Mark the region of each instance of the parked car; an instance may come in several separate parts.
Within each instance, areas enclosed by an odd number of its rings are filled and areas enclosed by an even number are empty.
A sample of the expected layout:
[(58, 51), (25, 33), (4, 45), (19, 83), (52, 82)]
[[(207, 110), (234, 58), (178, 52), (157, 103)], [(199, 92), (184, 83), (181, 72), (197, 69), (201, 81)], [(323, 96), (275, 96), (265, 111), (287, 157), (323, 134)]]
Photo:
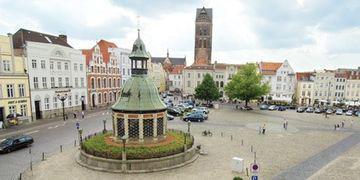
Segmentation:
[(202, 114), (206, 121), (208, 119), (208, 115), (203, 111), (201, 110), (197, 110), (199, 111), (193, 111), (186, 114), (186, 116), (188, 116), (192, 114)]
[(9, 153), (16, 150), (26, 147), (30, 146), (34, 141), (32, 137), (27, 135), (23, 135), (16, 137), (12, 138), (8, 138), (6, 139), (0, 143), (0, 153)]
[(260, 110), (268, 110), (269, 106), (266, 104), (262, 104), (259, 106)]
[(352, 116), (353, 115), (353, 111), (352, 110), (348, 110), (345, 114), (347, 116)]
[(296, 108), (296, 106), (292, 104), (288, 106), (288, 109), (295, 110)]
[(326, 114), (332, 114), (334, 111), (331, 109), (327, 109), (326, 112)]
[(207, 107), (197, 107), (192, 110), (193, 111), (202, 111), (207, 114), (209, 113), (209, 111)]
[(336, 109), (335, 113), (337, 114), (335, 115), (342, 115), (343, 114), (343, 110), (339, 108), (340, 109)]
[(360, 110), (355, 112), (355, 116), (356, 116), (360, 117)]
[(178, 116), (182, 114), (182, 112), (175, 108), (168, 108), (167, 111), (167, 113), (174, 116)]
[(184, 121), (199, 122), (203, 122), (205, 120), (205, 116), (204, 118), (203, 114), (199, 113), (192, 113), (194, 114), (190, 114), (190, 115), (183, 118)]
[(320, 108), (316, 108), (314, 112), (318, 114), (321, 113), (325, 112), (324, 111), (324, 110)]
[(278, 106), (274, 105), (270, 105), (272, 106), (269, 106), (268, 110), (273, 111), (273, 110), (277, 110), (278, 108)]
[(303, 107), (298, 107), (296, 111), (296, 112), (301, 113), (305, 112), (305, 108)]
[(167, 114), (167, 120), (174, 120), (174, 116), (173, 116), (169, 114)]
[(314, 112), (314, 108), (312, 107), (308, 107), (306, 110), (307, 113), (313, 113)]
[(284, 106), (279, 106), (278, 109), (278, 111), (285, 111), (286, 109), (286, 107)]

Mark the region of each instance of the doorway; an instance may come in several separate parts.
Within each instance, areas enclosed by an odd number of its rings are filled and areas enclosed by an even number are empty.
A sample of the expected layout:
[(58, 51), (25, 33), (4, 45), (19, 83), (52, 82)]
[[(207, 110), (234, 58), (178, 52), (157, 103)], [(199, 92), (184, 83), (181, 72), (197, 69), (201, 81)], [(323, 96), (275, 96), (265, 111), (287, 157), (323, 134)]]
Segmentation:
[(92, 101), (92, 107), (96, 107), (95, 102), (95, 94), (92, 94), (92, 99), (91, 97)]
[(86, 110), (85, 101), (85, 97), (83, 96), (81, 96), (81, 106), (83, 111)]
[(36, 119), (41, 119), (41, 114), (40, 105), (40, 101), (35, 101), (35, 111)]
[[(4, 107), (0, 107), (0, 121), (4, 122), (4, 118), (5, 120), (4, 115)], [(0, 128), (1, 128), (1, 127), (0, 126)]]

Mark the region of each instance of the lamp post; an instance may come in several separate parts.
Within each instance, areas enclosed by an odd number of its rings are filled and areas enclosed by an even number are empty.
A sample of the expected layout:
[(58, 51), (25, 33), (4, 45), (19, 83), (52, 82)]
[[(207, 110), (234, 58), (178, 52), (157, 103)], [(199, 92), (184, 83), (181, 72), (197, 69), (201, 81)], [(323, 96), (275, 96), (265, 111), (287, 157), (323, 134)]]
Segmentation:
[(65, 117), (65, 106), (64, 102), (67, 98), (67, 94), (65, 92), (64, 96), (63, 96), (59, 94), (57, 95), (58, 99), (62, 102), (63, 116), (63, 120), (65, 121), (66, 120)]
[(127, 136), (125, 135), (121, 137), (121, 138), (123, 145), (123, 152), (125, 152), (126, 151), (125, 146), (127, 138)]
[(79, 141), (81, 146), (82, 140), (82, 135), (83, 129), (78, 129), (79, 137)]
[(110, 113), (108, 112), (105, 113), (104, 111), (103, 116), (105, 116), (105, 119), (103, 121), (103, 133), (105, 134), (107, 132), (106, 127), (107, 115)]
[(190, 120), (188, 120), (187, 125), (188, 125), (188, 129), (187, 131), (190, 135), (190, 128), (191, 124)]

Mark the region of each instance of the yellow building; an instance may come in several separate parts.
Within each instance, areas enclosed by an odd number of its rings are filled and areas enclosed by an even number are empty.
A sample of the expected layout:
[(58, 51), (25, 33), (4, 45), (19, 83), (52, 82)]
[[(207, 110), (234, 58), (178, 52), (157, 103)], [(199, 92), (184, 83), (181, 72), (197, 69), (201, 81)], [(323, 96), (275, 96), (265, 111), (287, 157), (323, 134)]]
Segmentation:
[(3, 123), (8, 124), (7, 118), (10, 114), (14, 114), (16, 113), (24, 115), (18, 119), (21, 119), (20, 123), (24, 121), (32, 121), (30, 94), (29, 91), (29, 83), (27, 74), (25, 72), (25, 65), (24, 60), (22, 56), (15, 55), (14, 50), (12, 44), (12, 35), (8, 34), (7, 36), (0, 35), (0, 121), (3, 121)]

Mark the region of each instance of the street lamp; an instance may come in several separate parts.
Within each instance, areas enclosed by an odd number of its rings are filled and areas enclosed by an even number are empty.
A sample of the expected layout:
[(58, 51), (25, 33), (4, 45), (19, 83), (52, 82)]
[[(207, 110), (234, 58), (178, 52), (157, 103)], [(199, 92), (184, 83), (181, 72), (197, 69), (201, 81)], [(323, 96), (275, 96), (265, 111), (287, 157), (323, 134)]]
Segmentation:
[(64, 102), (67, 98), (67, 94), (65, 93), (63, 96), (59, 94), (57, 95), (58, 99), (62, 102), (63, 116), (63, 120), (65, 121), (66, 120), (65, 117), (65, 107), (63, 106), (65, 106)]
[(188, 130), (187, 130), (190, 135), (190, 129), (191, 123), (189, 119), (187, 123), (188, 127)]
[(103, 121), (103, 127), (104, 125), (103, 130), (104, 135), (107, 131), (106, 128), (107, 115), (110, 113), (108, 112), (104, 113), (103, 114), (102, 112), (103, 116), (105, 116), (105, 119)]
[(78, 129), (79, 137), (79, 141), (81, 146), (82, 140), (82, 135), (83, 129)]
[(123, 145), (123, 152), (125, 152), (125, 146), (127, 138), (127, 136), (125, 135), (121, 137), (121, 138)]

